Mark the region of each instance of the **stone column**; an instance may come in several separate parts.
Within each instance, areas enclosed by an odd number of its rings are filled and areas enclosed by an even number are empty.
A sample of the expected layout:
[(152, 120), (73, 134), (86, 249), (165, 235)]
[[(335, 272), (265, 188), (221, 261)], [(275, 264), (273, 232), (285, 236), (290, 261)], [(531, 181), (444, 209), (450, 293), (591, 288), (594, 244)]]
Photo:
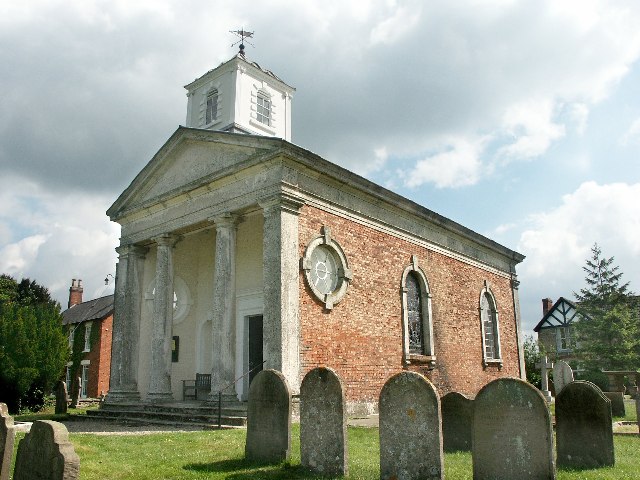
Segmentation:
[(216, 226), (216, 242), (214, 272), (213, 308), (212, 317), (212, 371), (210, 401), (217, 402), (219, 391), (223, 388), (228, 387), (222, 394), (228, 399), (236, 399), (235, 386), (229, 386), (235, 379), (235, 287), (236, 277), (235, 273), (236, 255), (236, 216), (226, 212), (226, 214), (213, 218)]
[(519, 299), (519, 287), (520, 283), (517, 279), (516, 274), (512, 273), (511, 285), (512, 289), (512, 296), (514, 308), (515, 325), (518, 353), (518, 357), (520, 376), (521, 379), (526, 381), (526, 372), (524, 354), (524, 341), (522, 333), (521, 317), (521, 313)]
[(116, 271), (114, 298), (114, 313), (112, 339), (112, 353), (109, 391), (104, 403), (117, 403), (140, 402), (137, 377), (138, 369), (138, 348), (142, 294), (143, 294), (142, 282), (145, 256), (148, 249), (133, 245), (122, 245), (116, 249), (119, 255)]
[(164, 402), (173, 400), (171, 385), (171, 349), (173, 314), (174, 299), (172, 250), (176, 239), (170, 234), (163, 234), (153, 239), (157, 244), (157, 250), (155, 284), (153, 307), (152, 338), (151, 347), (151, 365), (149, 389), (147, 399), (153, 402)]
[(300, 260), (298, 233), (298, 215), (303, 202), (284, 193), (260, 203), (264, 216), (263, 239), (263, 291), (264, 301), (263, 324), (263, 354), (266, 361), (264, 368), (278, 370), (285, 376), (293, 394), (298, 394), (300, 386), (300, 365), (299, 352), (300, 330), (299, 305), (299, 282)]

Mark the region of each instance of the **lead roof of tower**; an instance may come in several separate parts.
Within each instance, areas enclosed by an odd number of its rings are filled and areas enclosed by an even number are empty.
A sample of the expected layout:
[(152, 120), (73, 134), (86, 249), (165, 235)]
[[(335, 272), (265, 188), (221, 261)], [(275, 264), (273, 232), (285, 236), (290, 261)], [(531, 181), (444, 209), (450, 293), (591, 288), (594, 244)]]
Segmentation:
[(295, 90), (295, 88), (288, 84), (274, 73), (270, 70), (266, 69), (262, 67), (256, 62), (250, 61), (246, 58), (246, 54), (238, 53), (232, 57), (228, 61), (222, 62), (216, 67), (208, 71), (188, 84), (183, 87), (187, 89), (197, 82), (205, 77), (215, 70), (219, 69), (222, 66), (234, 60), (234, 59), (238, 59), (254, 67), (263, 73), (271, 77), (292, 89)]

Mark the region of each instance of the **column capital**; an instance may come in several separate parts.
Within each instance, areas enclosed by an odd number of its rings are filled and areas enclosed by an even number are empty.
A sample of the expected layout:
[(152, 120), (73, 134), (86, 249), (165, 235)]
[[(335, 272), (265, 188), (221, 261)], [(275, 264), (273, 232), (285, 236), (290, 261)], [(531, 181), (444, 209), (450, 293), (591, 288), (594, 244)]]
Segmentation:
[(219, 214), (209, 218), (210, 221), (214, 222), (217, 230), (221, 228), (232, 228), (236, 226), (238, 221), (238, 216), (230, 212), (226, 212)]
[(258, 202), (259, 206), (266, 212), (276, 209), (282, 211), (298, 215), (300, 209), (305, 205), (305, 201), (291, 194), (284, 192), (282, 192), (275, 195), (263, 199)]
[(157, 236), (150, 238), (159, 246), (163, 246), (172, 247), (178, 242), (178, 237), (172, 234), (168, 233), (164, 233)]
[(133, 244), (122, 244), (114, 249), (118, 253), (120, 257), (133, 255), (134, 256), (144, 257), (148, 251), (148, 248)]

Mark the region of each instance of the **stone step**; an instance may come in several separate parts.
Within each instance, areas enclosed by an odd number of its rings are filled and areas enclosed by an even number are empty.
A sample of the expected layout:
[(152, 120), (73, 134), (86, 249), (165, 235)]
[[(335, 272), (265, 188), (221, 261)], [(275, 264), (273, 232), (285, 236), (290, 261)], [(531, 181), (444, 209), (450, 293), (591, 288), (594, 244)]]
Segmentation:
[[(198, 428), (205, 430), (218, 429), (217, 419), (213, 422), (174, 421), (157, 418), (141, 418), (138, 416), (130, 416), (126, 415), (118, 416), (94, 416), (89, 413), (85, 416), (87, 420), (98, 420), (102, 421), (106, 420), (131, 425), (138, 425), (142, 427), (146, 425), (166, 426), (169, 427)], [(225, 424), (224, 419), (221, 425), (221, 429), (232, 429), (245, 428), (247, 425), (237, 425)]]
[[(86, 418), (134, 421), (142, 423), (154, 423), (178, 425), (182, 424), (187, 425), (192, 425), (197, 424), (210, 427), (217, 426), (218, 422), (217, 412), (213, 413), (207, 412), (200, 413), (169, 411), (149, 411), (142, 409), (132, 409), (120, 408), (116, 410), (99, 409), (101, 410), (88, 410), (86, 413)], [(223, 410), (221, 417), (221, 425), (227, 427), (242, 427), (246, 426), (246, 415), (242, 416), (230, 415)]]
[[(100, 411), (120, 411), (124, 410), (129, 411), (153, 413), (170, 413), (196, 415), (217, 416), (218, 411), (217, 407), (205, 406), (190, 406), (186, 407), (166, 405), (145, 405), (121, 404), (116, 406), (110, 405), (105, 405), (100, 408)], [(241, 404), (232, 406), (223, 406), (221, 410), (222, 415), (233, 416), (242, 416), (246, 417), (247, 413), (247, 406)]]

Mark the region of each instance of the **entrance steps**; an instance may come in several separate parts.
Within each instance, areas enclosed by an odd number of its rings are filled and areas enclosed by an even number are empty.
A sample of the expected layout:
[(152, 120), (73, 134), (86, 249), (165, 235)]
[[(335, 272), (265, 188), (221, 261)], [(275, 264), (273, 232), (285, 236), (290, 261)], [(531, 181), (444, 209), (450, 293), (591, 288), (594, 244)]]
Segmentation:
[[(117, 421), (142, 425), (147, 424), (197, 427), (206, 428), (218, 428), (218, 406), (196, 401), (192, 402), (178, 402), (157, 404), (145, 403), (121, 403), (115, 404), (103, 403), (98, 410), (88, 410), (85, 416), (89, 419)], [(247, 403), (237, 402), (223, 402), (220, 418), (222, 428), (239, 428), (246, 427), (247, 417)]]

